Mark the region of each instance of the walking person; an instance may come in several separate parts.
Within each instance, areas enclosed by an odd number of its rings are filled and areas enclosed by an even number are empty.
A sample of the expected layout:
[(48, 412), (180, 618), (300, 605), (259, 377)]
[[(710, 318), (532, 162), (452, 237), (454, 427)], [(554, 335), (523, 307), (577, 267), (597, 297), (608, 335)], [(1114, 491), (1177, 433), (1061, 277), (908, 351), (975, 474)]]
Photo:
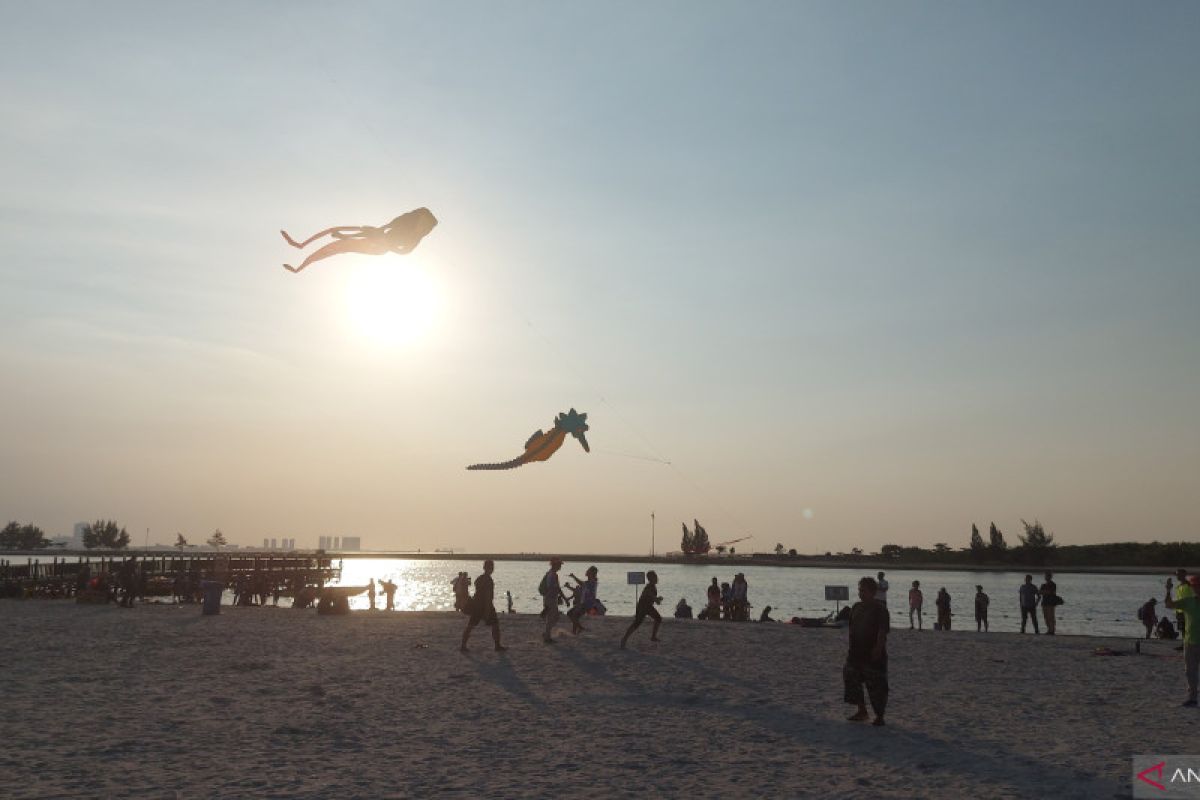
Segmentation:
[(1187, 684), (1187, 696), (1182, 705), (1189, 707), (1197, 707), (1198, 679), (1200, 672), (1200, 631), (1195, 627), (1200, 615), (1200, 600), (1194, 592), (1200, 587), (1200, 576), (1192, 575), (1187, 580), (1193, 593), (1179, 600), (1174, 599), (1168, 584), (1165, 602), (1167, 608), (1183, 612), (1185, 617), (1184, 642), (1184, 651), (1185, 673)]
[(1035, 636), (1040, 633), (1036, 610), (1040, 596), (1037, 587), (1033, 585), (1032, 575), (1028, 574), (1024, 577), (1024, 582), (1019, 589), (1019, 600), (1021, 615), (1021, 633), (1026, 633), (1026, 625), (1027, 619), (1032, 621)]
[(1046, 628), (1047, 635), (1054, 635), (1056, 627), (1056, 607), (1061, 601), (1057, 594), (1056, 585), (1052, 578), (1052, 572), (1046, 571), (1044, 575), (1045, 581), (1040, 588), (1042, 610)]
[(856, 713), (849, 717), (849, 721), (865, 721), (868, 717), (864, 693), (864, 685), (875, 715), (874, 725), (883, 727), (888, 695), (886, 639), (890, 628), (890, 619), (888, 609), (876, 599), (877, 582), (868, 576), (861, 579), (858, 585), (859, 601), (850, 610), (849, 633), (849, 650), (843, 670), (845, 703), (857, 706)]
[(543, 600), (543, 611), (545, 622), (543, 641), (549, 644), (553, 644), (552, 630), (559, 617), (559, 602), (562, 597), (558, 573), (564, 562), (558, 557), (554, 557), (549, 560), (550, 567), (544, 576), (538, 588)]
[(620, 644), (620, 649), (625, 649), (627, 641), (632, 633), (639, 627), (647, 616), (651, 617), (654, 621), (651, 636), (651, 641), (656, 642), (660, 641), (657, 636), (662, 619), (660, 614), (654, 606), (661, 602), (662, 598), (657, 593), (657, 573), (652, 570), (646, 573), (646, 584), (637, 603), (634, 620), (625, 633)]
[(951, 629), (951, 597), (944, 586), (939, 589), (935, 600), (935, 604), (937, 608), (937, 623), (940, 630), (947, 631)]
[(494, 563), (491, 559), (484, 561), (483, 568), (484, 572), (475, 581), (475, 594), (470, 603), (470, 616), (462, 636), (460, 652), (468, 652), (467, 643), (472, 629), (481, 621), (491, 628), (495, 651), (501, 652), (507, 649), (501, 645), (497, 613), (494, 607), (494, 582), (491, 576), (494, 569)]
[(914, 580), (909, 591), (909, 602), (910, 630), (913, 629), (913, 619), (915, 614), (916, 622), (918, 630), (923, 630), (923, 594), (920, 588), (920, 581)]
[(984, 592), (982, 585), (976, 585), (977, 592), (975, 596), (975, 617), (977, 625), (977, 632), (988, 632), (988, 609), (990, 602), (989, 596)]
[(888, 594), (889, 584), (885, 578), (885, 574), (882, 570), (877, 573), (877, 588), (876, 600), (886, 607)]

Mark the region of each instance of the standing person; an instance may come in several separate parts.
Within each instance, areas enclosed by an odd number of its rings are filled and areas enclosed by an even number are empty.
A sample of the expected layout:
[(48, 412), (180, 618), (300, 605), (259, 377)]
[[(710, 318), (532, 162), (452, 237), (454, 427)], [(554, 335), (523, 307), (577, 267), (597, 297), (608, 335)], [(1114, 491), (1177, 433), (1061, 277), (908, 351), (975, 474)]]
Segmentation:
[(367, 593), (369, 601), (369, 610), (376, 610), (376, 585), (374, 579), (371, 577), (367, 589)]
[(731, 590), (731, 618), (735, 620), (749, 621), (748, 584), (743, 573), (738, 573), (734, 578)]
[(913, 618), (915, 613), (917, 629), (923, 630), (923, 594), (920, 588), (920, 581), (914, 580), (909, 591), (910, 619), (910, 630), (913, 629)]
[(545, 643), (553, 644), (552, 630), (559, 617), (559, 601), (562, 596), (558, 572), (564, 562), (558, 557), (554, 557), (549, 560), (550, 568), (545, 574), (538, 588), (543, 600), (543, 611), (545, 622), (543, 637)]
[(465, 614), (469, 614), (468, 603), (470, 599), (469, 590), (470, 583), (467, 572), (459, 572), (456, 578), (452, 583), (452, 587), (455, 595), (455, 609)]
[(460, 651), (467, 652), (467, 642), (473, 628), (481, 621), (491, 628), (495, 651), (501, 652), (507, 649), (501, 645), (498, 618), (493, 604), (494, 594), (494, 583), (491, 576), (494, 569), (494, 563), (491, 559), (484, 561), (483, 568), (484, 572), (475, 581), (475, 594), (471, 603), (470, 616), (462, 636)]
[(1200, 612), (1200, 600), (1194, 593), (1200, 586), (1199, 576), (1193, 575), (1188, 578), (1188, 583), (1193, 593), (1178, 600), (1174, 599), (1169, 587), (1166, 594), (1165, 603), (1167, 608), (1183, 612), (1185, 617), (1184, 648), (1185, 673), (1187, 684), (1187, 696), (1182, 705), (1189, 707), (1197, 707), (1198, 676), (1200, 672), (1200, 633), (1196, 626)]
[(1035, 635), (1040, 633), (1036, 612), (1039, 596), (1038, 589), (1032, 583), (1032, 575), (1028, 574), (1024, 577), (1024, 582), (1019, 589), (1019, 599), (1021, 614), (1021, 633), (1026, 633), (1026, 622), (1027, 618), (1032, 621)]
[(385, 596), (386, 604), (385, 609), (389, 611), (394, 611), (394, 596), (397, 589), (397, 585), (388, 579), (384, 579), (381, 584)]
[[(1157, 602), (1156, 598), (1151, 598), (1139, 609), (1138, 616), (1145, 628), (1145, 639), (1151, 639), (1158, 623), (1158, 619), (1156, 607)], [(1167, 592), (1170, 593), (1169, 587)]]
[(935, 602), (937, 609), (937, 615), (938, 627), (945, 632), (951, 629), (951, 597), (945, 587), (941, 587), (938, 592)]
[[(1182, 568), (1178, 568), (1175, 572), (1178, 584), (1174, 592), (1174, 598), (1178, 601), (1193, 595), (1193, 591), (1189, 582), (1189, 577), (1186, 569)], [(1187, 623), (1185, 614), (1177, 609), (1176, 614), (1177, 623), (1180, 636), (1185, 636)]]
[(663, 599), (657, 595), (657, 573), (652, 570), (646, 573), (646, 584), (637, 603), (634, 620), (625, 633), (620, 644), (620, 649), (625, 649), (627, 641), (632, 633), (639, 627), (647, 616), (651, 617), (654, 621), (651, 637), (651, 641), (658, 642), (657, 634), (662, 620), (661, 616), (654, 606)]
[(1056, 608), (1060, 601), (1056, 589), (1056, 583), (1052, 580), (1052, 571), (1046, 571), (1044, 575), (1045, 581), (1040, 588), (1042, 611), (1048, 635), (1054, 635), (1056, 626)]
[(572, 634), (577, 634), (586, 630), (580, 622), (581, 618), (587, 615), (595, 605), (598, 587), (598, 568), (593, 565), (585, 572), (586, 580), (582, 581), (571, 572), (570, 576), (581, 586), (576, 592), (580, 602), (567, 613), (572, 623)]
[(512, 596), (511, 591), (506, 591), (507, 607), (507, 613), (511, 614), (514, 613), (513, 599)]
[(977, 626), (977, 631), (988, 632), (988, 609), (990, 602), (990, 598), (983, 590), (982, 585), (976, 585), (977, 592), (975, 596), (975, 615)]
[(877, 573), (877, 587), (876, 600), (886, 607), (887, 605), (887, 596), (889, 585), (885, 578), (885, 574), (882, 570)]
[(714, 576), (711, 583), (707, 589), (707, 599), (708, 603), (707, 610), (707, 619), (718, 619), (719, 615), (721, 599), (721, 590), (718, 584), (718, 579)]
[(888, 609), (876, 599), (877, 582), (868, 576), (861, 579), (858, 585), (859, 601), (851, 608), (849, 627), (849, 650), (843, 670), (845, 702), (857, 706), (857, 712), (849, 717), (849, 721), (865, 721), (868, 717), (863, 688), (865, 684), (875, 716), (874, 725), (883, 727), (888, 695), (886, 639), (890, 629), (890, 618)]

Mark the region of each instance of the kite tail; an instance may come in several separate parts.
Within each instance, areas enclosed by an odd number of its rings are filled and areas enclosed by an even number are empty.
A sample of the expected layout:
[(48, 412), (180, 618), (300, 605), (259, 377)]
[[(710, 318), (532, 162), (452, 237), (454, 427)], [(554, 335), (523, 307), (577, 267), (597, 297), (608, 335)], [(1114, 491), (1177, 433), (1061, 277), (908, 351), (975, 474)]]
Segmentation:
[(502, 463), (484, 463), (471, 465), (465, 468), (468, 470), (503, 470), (515, 468), (525, 463), (525, 455)]

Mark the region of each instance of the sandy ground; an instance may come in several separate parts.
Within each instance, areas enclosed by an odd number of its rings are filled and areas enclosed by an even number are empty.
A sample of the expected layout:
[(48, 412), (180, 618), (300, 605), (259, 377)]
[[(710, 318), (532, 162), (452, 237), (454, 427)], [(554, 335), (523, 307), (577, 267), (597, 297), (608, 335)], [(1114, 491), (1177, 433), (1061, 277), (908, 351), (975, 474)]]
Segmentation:
[(87, 607), (64, 601), (0, 601), (0, 797), (303, 798), (634, 796), (662, 797), (1129, 797), (1132, 753), (1195, 753), (1200, 711), (1178, 707), (1184, 691), (1181, 659), (1169, 643), (1152, 642), (1139, 657), (1094, 657), (1098, 645), (1131, 650), (1132, 640), (895, 630), (890, 643), (892, 699), (885, 728), (848, 723), (840, 692), (845, 633), (781, 625), (665, 621), (660, 645), (649, 642), (649, 625), (636, 633), (627, 652), (616, 647), (628, 619), (593, 620), (584, 636), (572, 637), (562, 625), (556, 645), (542, 645), (536, 616), (501, 616), (507, 653), (495, 654), (485, 628), (477, 628), (466, 656), (456, 650), (464, 618), (450, 613), (357, 612), (344, 618), (286, 609), (224, 607), (220, 616), (202, 618), (196, 606)]

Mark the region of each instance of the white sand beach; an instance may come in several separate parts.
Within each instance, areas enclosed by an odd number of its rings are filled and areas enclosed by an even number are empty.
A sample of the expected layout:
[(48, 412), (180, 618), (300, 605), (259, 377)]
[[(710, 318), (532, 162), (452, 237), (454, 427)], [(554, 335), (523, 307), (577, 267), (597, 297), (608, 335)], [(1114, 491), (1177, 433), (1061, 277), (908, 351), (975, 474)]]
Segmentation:
[(593, 619), (586, 634), (573, 638), (562, 625), (555, 646), (541, 644), (536, 616), (501, 616), (507, 653), (495, 654), (485, 628), (475, 630), (469, 655), (456, 650), (465, 618), (456, 614), (361, 612), (338, 618), (287, 609), (224, 607), (220, 616), (202, 617), (197, 606), (87, 607), (64, 601), (0, 602), (0, 798), (91, 797), (210, 798), (556, 797), (582, 793), (588, 797), (1119, 797), (1130, 793), (1130, 756), (1142, 752), (1189, 753), (1200, 713), (1178, 707), (1184, 691), (1181, 659), (1169, 642), (1149, 642), (1141, 656), (1094, 656), (1096, 646), (1132, 651), (1132, 640), (895, 630), (890, 641), (892, 699), (884, 729), (846, 722), (840, 687), (845, 633), (783, 625), (666, 620), (659, 645), (649, 642), (649, 625), (636, 632), (626, 652), (616, 647), (628, 618)]

